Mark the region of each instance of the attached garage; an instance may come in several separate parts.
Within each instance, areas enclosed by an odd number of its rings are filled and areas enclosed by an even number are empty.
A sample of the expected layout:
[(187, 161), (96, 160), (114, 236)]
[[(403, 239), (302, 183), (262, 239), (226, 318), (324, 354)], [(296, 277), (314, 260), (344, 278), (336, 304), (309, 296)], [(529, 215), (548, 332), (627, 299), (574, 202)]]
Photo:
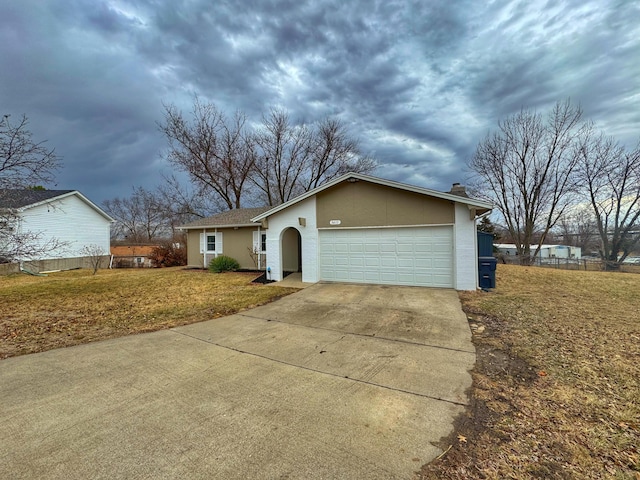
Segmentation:
[(320, 280), (329, 281), (454, 288), (453, 249), (453, 226), (431, 226), (426, 227), (340, 229), (319, 230)]
[(491, 211), (491, 204), (469, 198), (463, 190), (455, 186), (450, 192), (440, 192), (355, 173), (348, 173), (252, 218), (266, 233), (267, 272), (272, 280), (281, 280), (291, 264), (300, 273), (303, 282), (329, 281), (451, 288), (462, 290), (476, 289), (478, 276), (476, 225), (477, 218)]

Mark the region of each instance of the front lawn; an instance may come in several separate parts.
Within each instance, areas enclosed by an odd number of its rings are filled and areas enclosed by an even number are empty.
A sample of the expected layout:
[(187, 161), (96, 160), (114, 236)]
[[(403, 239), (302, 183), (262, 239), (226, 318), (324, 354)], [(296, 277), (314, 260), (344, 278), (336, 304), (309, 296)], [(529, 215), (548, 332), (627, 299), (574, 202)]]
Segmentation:
[(456, 433), (441, 443), (444, 449), (451, 447), (441, 458), (424, 467), (421, 478), (437, 479), (502, 478), (522, 479), (539, 478), (595, 478), (640, 479), (640, 274), (569, 271), (507, 265), (498, 265), (497, 288), (489, 293), (476, 292), (460, 294), (469, 318), (478, 355), (471, 394), (471, 406), (464, 417), (459, 419)]
[(242, 310), (266, 303), (297, 290), (270, 285), (258, 285), (250, 283), (258, 274), (238, 273), (215, 274), (198, 270), (185, 270), (179, 267), (166, 269), (135, 269), (101, 270), (94, 277), (88, 269), (56, 273), (43, 277), (16, 274), (0, 277), (0, 358), (36, 352), (130, 334), (157, 330), (197, 322), (235, 313)]

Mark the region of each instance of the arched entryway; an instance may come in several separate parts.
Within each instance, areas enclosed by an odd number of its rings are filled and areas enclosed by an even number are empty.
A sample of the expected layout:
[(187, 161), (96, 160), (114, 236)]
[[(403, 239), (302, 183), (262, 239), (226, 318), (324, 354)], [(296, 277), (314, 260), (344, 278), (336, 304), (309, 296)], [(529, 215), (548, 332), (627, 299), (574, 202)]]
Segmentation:
[(290, 227), (282, 232), (281, 239), (281, 252), (283, 277), (289, 273), (302, 272), (302, 241), (300, 233), (295, 227)]

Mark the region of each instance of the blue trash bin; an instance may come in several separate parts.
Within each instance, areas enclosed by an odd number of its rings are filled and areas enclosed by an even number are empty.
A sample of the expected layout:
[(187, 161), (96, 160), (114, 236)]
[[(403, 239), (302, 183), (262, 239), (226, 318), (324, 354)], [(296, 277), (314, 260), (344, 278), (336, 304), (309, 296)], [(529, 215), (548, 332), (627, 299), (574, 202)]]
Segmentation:
[(479, 257), (478, 262), (478, 266), (479, 284), (480, 288), (485, 289), (490, 289), (495, 288), (496, 284), (496, 279), (495, 275), (497, 263), (497, 259), (494, 257)]

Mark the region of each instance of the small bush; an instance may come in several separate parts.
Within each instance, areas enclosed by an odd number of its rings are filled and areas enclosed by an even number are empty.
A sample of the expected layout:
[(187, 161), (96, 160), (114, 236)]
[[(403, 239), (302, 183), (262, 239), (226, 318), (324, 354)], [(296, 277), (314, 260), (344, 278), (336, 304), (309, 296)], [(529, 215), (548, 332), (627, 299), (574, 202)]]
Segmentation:
[(167, 242), (154, 248), (149, 256), (152, 261), (154, 266), (159, 267), (169, 267), (187, 265), (187, 255), (186, 250), (181, 243)]
[(235, 271), (240, 268), (239, 264), (236, 260), (232, 258), (227, 256), (221, 255), (211, 260), (209, 264), (209, 270), (214, 273), (218, 273), (230, 271)]

